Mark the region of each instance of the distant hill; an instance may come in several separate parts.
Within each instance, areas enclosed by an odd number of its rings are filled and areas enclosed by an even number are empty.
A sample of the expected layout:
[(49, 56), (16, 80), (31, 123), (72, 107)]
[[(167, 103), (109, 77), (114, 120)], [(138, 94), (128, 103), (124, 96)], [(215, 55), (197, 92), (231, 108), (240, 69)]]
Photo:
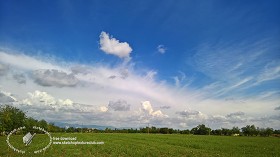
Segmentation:
[(82, 128), (94, 128), (100, 130), (105, 130), (107, 128), (114, 129), (116, 128), (112, 126), (108, 126), (92, 125), (86, 125), (76, 124), (72, 124), (60, 122), (54, 122), (53, 121), (54, 125), (64, 128), (67, 127)]

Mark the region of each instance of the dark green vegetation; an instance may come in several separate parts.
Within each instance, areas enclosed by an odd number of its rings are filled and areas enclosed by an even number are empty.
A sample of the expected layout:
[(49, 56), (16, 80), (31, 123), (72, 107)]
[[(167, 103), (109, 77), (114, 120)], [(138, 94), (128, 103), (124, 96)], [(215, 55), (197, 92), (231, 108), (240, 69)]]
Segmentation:
[[(94, 141), (98, 142), (102, 141), (106, 144), (100, 145), (56, 145), (52, 144), (49, 149), (39, 154), (41, 156), (51, 156), (55, 157), (60, 156), (112, 156), (177, 156), (224, 156), (222, 157), (231, 156), (241, 157), (256, 156), (264, 157), (269, 156), (280, 156), (280, 138), (274, 137), (252, 137), (212, 136), (183, 135), (181, 134), (124, 134), (116, 133), (112, 134), (108, 133), (66, 133), (64, 134), (56, 133), (51, 135), (54, 137), (77, 137), (76, 141)], [(5, 141), (6, 137), (2, 136), (0, 139), (0, 144), (1, 148), (0, 153), (1, 157), (12, 156), (35, 156), (37, 155), (30, 154), (20, 155), (8, 147)], [(28, 150), (38, 149), (42, 143), (47, 143), (45, 135), (36, 135), (29, 147)], [(22, 138), (20, 135), (15, 135), (10, 141), (16, 145), (14, 146), (25, 147), (21, 144)]]

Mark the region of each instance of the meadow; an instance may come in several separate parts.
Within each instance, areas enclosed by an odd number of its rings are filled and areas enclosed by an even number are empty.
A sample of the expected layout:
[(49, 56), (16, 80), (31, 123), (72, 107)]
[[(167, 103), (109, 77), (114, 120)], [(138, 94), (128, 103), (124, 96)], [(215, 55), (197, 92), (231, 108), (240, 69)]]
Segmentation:
[[(6, 137), (2, 136), (0, 138), (0, 156), (3, 157), (30, 156), (62, 157), (77, 156), (102, 156), (138, 156), (142, 157), (151, 156), (172, 156), (176, 157), (181, 156), (199, 157), (206, 156), (235, 157), (248, 157), (252, 156), (269, 157), (276, 157), (280, 156), (280, 138), (274, 137), (244, 137), (222, 136), (193, 135), (171, 134), (144, 134), (98, 133), (56, 133), (51, 135), (60, 139), (62, 137), (70, 137), (74, 138), (73, 142), (82, 141), (86, 142), (87, 141), (104, 142), (104, 144), (85, 144), (81, 145), (67, 144), (53, 144), (45, 151), (38, 154), (33, 154), (33, 151), (41, 148), (48, 144), (49, 140), (48, 136), (43, 134), (35, 136), (32, 142), (29, 146), (24, 146), (22, 139), (22, 135), (12, 135), (9, 142), (15, 147), (26, 151), (26, 154), (20, 154), (9, 148), (6, 142)], [(62, 142), (65, 140), (53, 140), (53, 142)]]

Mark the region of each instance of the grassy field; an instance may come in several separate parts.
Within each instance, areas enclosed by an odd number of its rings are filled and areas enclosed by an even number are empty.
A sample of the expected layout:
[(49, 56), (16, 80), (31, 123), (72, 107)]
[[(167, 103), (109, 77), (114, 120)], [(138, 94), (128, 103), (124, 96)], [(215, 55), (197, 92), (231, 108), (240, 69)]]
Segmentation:
[[(0, 137), (0, 157), (12, 156), (44, 156), (48, 157), (51, 156), (55, 157), (82, 156), (141, 156), (172, 156), (176, 157), (181, 156), (195, 156), (199, 157), (204, 156), (218, 156), (222, 157), (231, 156), (241, 157), (256, 156), (266, 157), (280, 156), (280, 138), (274, 137), (238, 137), (216, 136), (205, 136), (183, 135), (141, 134), (103, 134), (99, 133), (93, 134), (87, 133), (83, 134), (79, 133), (73, 134), (52, 134), (52, 137), (76, 137), (76, 141), (87, 141), (104, 142), (104, 144), (96, 145), (95, 144), (89, 145), (76, 145), (72, 144), (64, 145), (53, 144), (44, 152), (37, 154), (33, 154), (33, 151), (40, 149), (47, 145), (49, 141), (48, 135), (36, 135), (29, 146), (24, 146), (22, 140), (22, 136), (16, 135), (11, 136), (10, 143), (16, 148), (27, 151), (24, 155), (18, 153), (9, 148), (6, 142), (6, 137)], [(53, 140), (57, 142), (61, 142), (64, 140)]]

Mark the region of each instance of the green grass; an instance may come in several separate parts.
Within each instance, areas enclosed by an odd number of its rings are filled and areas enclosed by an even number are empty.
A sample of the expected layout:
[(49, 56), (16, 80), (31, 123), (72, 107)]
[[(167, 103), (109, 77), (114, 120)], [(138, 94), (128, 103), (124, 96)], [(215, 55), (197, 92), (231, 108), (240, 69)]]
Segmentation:
[(0, 157), (12, 156), (43, 156), (50, 157), (87, 156), (144, 156), (142, 157), (151, 156), (172, 156), (176, 157), (181, 156), (199, 157), (204, 156), (217, 156), (224, 157), (231, 156), (242, 157), (255, 156), (266, 157), (280, 156), (280, 138), (272, 137), (238, 137), (216, 136), (205, 136), (183, 135), (141, 134), (105, 134), (97, 133), (93, 134), (87, 133), (84, 134), (76, 133), (74, 134), (52, 134), (53, 137), (77, 137), (77, 141), (94, 141), (99, 142), (101, 141), (105, 143), (104, 145), (56, 145), (52, 144), (46, 151), (41, 153), (38, 155), (31, 153), (27, 153), (41, 148), (48, 144), (48, 139), (47, 135), (36, 135), (32, 142), (29, 146), (24, 146), (22, 142), (22, 136), (18, 135), (12, 136), (10, 140), (11, 144), (18, 148), (26, 150), (27, 154), (24, 155), (17, 153), (10, 149), (6, 143), (6, 137), (0, 137)]

